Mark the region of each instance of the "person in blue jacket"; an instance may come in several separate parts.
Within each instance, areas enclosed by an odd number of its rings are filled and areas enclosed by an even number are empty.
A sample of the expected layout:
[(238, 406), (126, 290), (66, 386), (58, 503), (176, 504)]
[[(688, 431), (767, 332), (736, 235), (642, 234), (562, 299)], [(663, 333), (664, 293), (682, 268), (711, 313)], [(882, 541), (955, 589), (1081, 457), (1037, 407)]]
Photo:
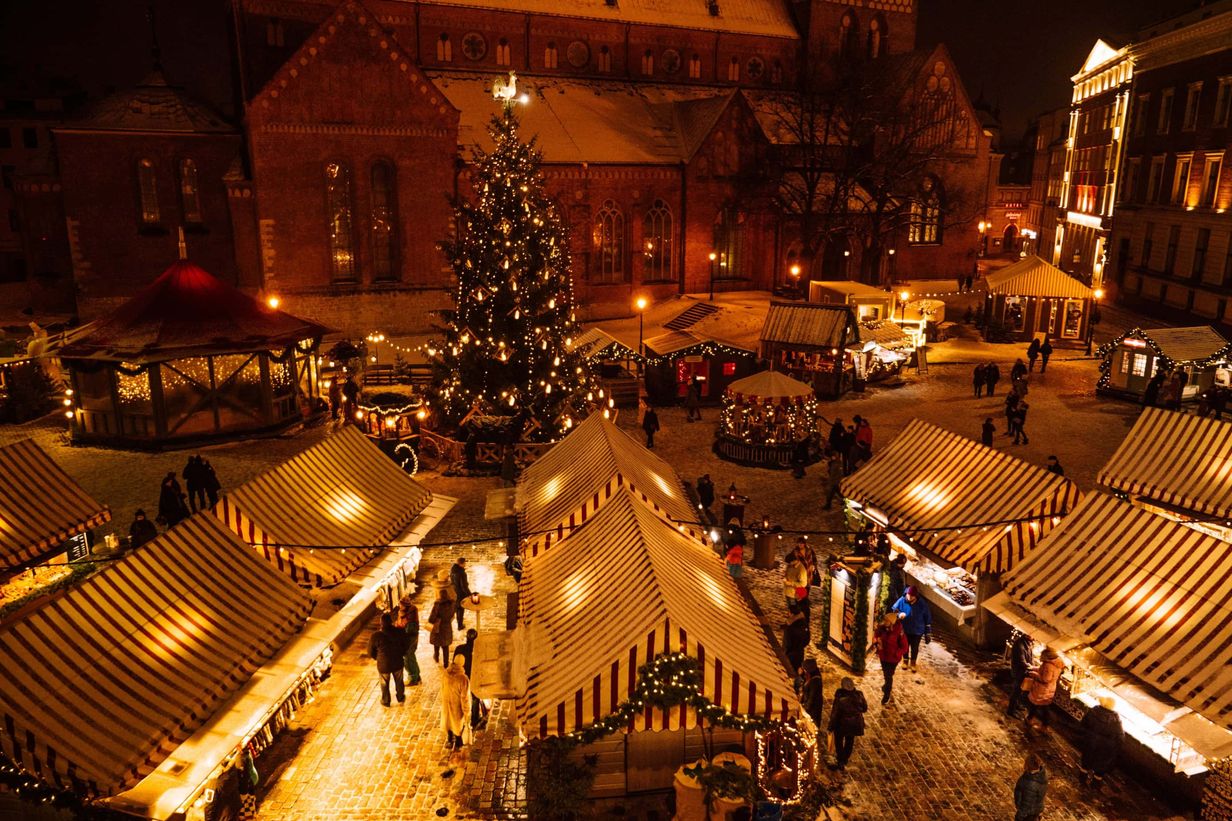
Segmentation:
[(904, 669), (918, 670), (917, 663), (921, 639), (927, 644), (931, 642), (931, 613), (926, 600), (919, 596), (915, 586), (909, 586), (902, 597), (893, 604), (892, 611), (898, 613), (909, 644), (909, 656), (904, 665)]

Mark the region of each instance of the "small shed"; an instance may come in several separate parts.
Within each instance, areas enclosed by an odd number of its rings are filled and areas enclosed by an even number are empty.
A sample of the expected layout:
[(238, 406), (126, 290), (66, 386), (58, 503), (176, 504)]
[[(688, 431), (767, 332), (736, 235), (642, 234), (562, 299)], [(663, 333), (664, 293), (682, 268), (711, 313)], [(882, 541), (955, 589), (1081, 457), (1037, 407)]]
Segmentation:
[(756, 370), (758, 359), (756, 352), (691, 330), (670, 331), (647, 339), (643, 343), (647, 359), (645, 367), (645, 385), (647, 393), (653, 404), (674, 404), (687, 396), (689, 383), (698, 378), (702, 401), (718, 398), (731, 382), (749, 375)]
[(809, 302), (823, 304), (843, 304), (853, 307), (858, 322), (890, 319), (896, 310), (896, 293), (860, 282), (844, 280), (838, 281), (822, 281), (814, 280), (809, 283)]
[(838, 398), (852, 387), (857, 376), (855, 357), (847, 348), (859, 344), (861, 337), (854, 309), (848, 305), (807, 304), (784, 302), (772, 302), (760, 335), (761, 355), (772, 367), (812, 386), (817, 395), (824, 398)]
[(1101, 348), (1101, 376), (1097, 388), (1102, 393), (1129, 398), (1140, 401), (1148, 384), (1157, 371), (1179, 370), (1187, 375), (1188, 380), (1183, 390), (1182, 401), (1195, 400), (1213, 384), (1232, 388), (1232, 344), (1211, 326), (1149, 329), (1133, 328)]
[(566, 347), (569, 351), (581, 351), (598, 375), (600, 384), (621, 408), (636, 406), (639, 394), (637, 369), (642, 357), (634, 350), (600, 327), (591, 327), (576, 337), (567, 340)]
[(183, 258), (109, 315), (95, 322), (59, 352), (69, 372), (76, 403), (70, 428), (75, 442), (147, 448), (174, 447), (284, 429), (318, 410), (317, 349), (326, 327), (282, 312), (234, 288)]
[(1043, 336), (1056, 343), (1084, 344), (1088, 332), (1094, 294), (1089, 286), (1033, 254), (986, 276), (987, 293), (985, 303), (985, 336), (990, 337), (997, 328), (1002, 335), (1024, 341)]

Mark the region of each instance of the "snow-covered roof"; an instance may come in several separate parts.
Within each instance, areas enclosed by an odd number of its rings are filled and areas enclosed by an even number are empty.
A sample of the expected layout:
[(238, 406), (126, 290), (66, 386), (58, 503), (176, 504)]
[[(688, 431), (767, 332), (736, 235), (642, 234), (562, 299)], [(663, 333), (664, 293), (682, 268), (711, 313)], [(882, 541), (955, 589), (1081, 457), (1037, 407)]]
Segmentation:
[(157, 68), (138, 85), (131, 89), (107, 97), (91, 108), (84, 119), (66, 124), (63, 130), (166, 132), (211, 133), (235, 133), (235, 128), (207, 106), (191, 98), (180, 89), (169, 84), (162, 72)]
[(793, 21), (787, 0), (720, 0), (715, 4), (719, 14), (711, 14), (707, 0), (622, 0), (610, 4), (604, 0), (484, 0), (420, 0), (425, 5), (453, 6), (493, 9), (552, 16), (596, 19), (623, 24), (641, 24), (720, 32), (758, 35), (799, 39), (799, 33)]

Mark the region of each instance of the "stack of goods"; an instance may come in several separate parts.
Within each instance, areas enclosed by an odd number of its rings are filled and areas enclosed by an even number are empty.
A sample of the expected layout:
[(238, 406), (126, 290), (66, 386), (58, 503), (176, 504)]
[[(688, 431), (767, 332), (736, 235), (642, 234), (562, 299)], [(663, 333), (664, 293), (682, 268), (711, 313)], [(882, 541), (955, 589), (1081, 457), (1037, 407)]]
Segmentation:
[(1232, 821), (1232, 761), (1224, 759), (1220, 761), (1208, 762), (1210, 772), (1204, 785), (1203, 802), (1201, 817), (1204, 821)]

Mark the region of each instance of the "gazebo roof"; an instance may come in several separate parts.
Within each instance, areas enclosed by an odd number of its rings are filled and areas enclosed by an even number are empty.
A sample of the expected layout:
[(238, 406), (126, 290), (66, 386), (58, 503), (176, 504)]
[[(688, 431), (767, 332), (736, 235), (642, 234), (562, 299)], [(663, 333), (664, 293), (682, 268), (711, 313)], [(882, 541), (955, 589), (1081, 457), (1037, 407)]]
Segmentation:
[(273, 308), (230, 285), (183, 258), (169, 267), (163, 274), (106, 317), (96, 321), (82, 335), (59, 352), (64, 359), (93, 359), (139, 363), (163, 361), (190, 356), (245, 352), (282, 347), (301, 340), (323, 336), (329, 329)]
[(813, 387), (779, 372), (770, 370), (755, 374), (731, 383), (728, 388), (729, 393), (736, 395), (770, 398), (792, 398), (812, 395), (814, 391)]
[(1032, 255), (988, 275), (986, 281), (989, 293), (1019, 296), (1054, 298), (1074, 298), (1083, 299), (1092, 297), (1092, 289), (1067, 273), (1037, 256)]

